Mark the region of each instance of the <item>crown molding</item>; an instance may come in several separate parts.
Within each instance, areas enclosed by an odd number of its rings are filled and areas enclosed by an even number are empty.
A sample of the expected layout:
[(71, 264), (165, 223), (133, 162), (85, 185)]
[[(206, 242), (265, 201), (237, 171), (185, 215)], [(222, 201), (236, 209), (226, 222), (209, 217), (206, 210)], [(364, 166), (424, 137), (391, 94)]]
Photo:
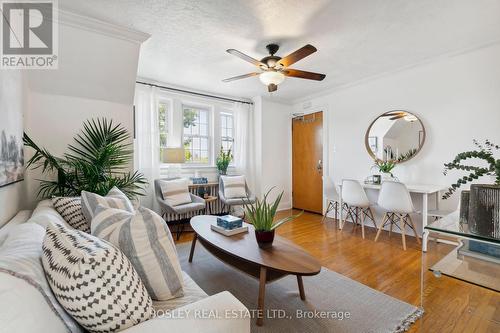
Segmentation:
[(140, 31), (103, 21), (98, 19), (86, 16), (65, 10), (59, 9), (57, 21), (61, 24), (68, 26), (85, 30), (103, 35), (128, 41), (141, 44), (152, 36), (151, 35)]

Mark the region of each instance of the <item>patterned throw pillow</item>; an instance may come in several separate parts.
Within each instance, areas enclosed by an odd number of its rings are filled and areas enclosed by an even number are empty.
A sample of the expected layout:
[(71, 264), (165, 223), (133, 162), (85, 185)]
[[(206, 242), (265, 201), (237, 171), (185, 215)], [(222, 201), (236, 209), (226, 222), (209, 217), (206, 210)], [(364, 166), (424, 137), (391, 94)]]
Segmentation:
[(91, 332), (113, 332), (122, 330), (135, 325), (150, 318), (153, 310), (152, 301), (141, 279), (128, 259), (119, 249), (105, 241), (91, 235), (59, 225), (49, 224), (47, 228), (42, 248), (43, 250), (42, 262), (47, 280), (56, 298), (69, 314), (86, 329)]
[(163, 197), (164, 200), (171, 206), (176, 206), (193, 202), (192, 201), (188, 189), (189, 181), (184, 178), (179, 179), (167, 180), (160, 180), (160, 185)]
[(246, 187), (245, 176), (221, 176), (224, 187), (224, 195), (227, 199), (236, 198), (245, 198), (247, 195), (246, 191)]
[(135, 214), (120, 210), (98, 206), (91, 224), (92, 234), (119, 247), (132, 263), (146, 287), (151, 297), (155, 300), (166, 300), (183, 296), (183, 277), (175, 245), (170, 232), (163, 219), (156, 213), (146, 208), (140, 207)]
[(82, 212), (81, 197), (52, 197), (52, 203), (55, 209), (70, 226), (78, 230), (85, 232), (90, 233), (90, 223), (86, 219)]
[(108, 193), (105, 198), (97, 194), (85, 191), (81, 191), (82, 207), (82, 211), (88, 223), (90, 224), (97, 206), (100, 205), (111, 208), (116, 208), (128, 211), (129, 212), (134, 212), (133, 206), (131, 202), (125, 194), (116, 187), (113, 187)]

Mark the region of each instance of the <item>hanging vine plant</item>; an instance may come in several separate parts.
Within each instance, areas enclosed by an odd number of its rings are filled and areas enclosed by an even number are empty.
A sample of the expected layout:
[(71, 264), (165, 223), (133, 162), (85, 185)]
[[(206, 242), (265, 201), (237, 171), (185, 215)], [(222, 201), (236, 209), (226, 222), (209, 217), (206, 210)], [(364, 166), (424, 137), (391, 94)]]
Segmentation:
[[(480, 144), (477, 140), (473, 140), (474, 145), (479, 149), (476, 150), (459, 153), (452, 162), (445, 164), (444, 175), (447, 175), (448, 171), (453, 170), (460, 170), (470, 172), (469, 174), (457, 180), (457, 182), (451, 185), (448, 190), (443, 196), (443, 200), (449, 198), (458, 188), (483, 176), (488, 175), (495, 176), (495, 184), (500, 186), (500, 159), (495, 159), (494, 151), (500, 150), (500, 146), (493, 143), (486, 139), (484, 144)], [(469, 159), (478, 159), (486, 161), (487, 165), (485, 167), (466, 165), (462, 163)]]

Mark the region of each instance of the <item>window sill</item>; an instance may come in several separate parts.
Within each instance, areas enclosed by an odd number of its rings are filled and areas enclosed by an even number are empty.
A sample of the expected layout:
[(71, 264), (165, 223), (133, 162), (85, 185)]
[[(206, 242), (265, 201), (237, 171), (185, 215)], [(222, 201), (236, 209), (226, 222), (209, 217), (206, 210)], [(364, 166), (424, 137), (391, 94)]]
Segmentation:
[[(210, 165), (198, 165), (182, 164), (181, 166), (181, 170), (191, 170), (195, 169), (212, 170), (217, 171), (217, 170), (216, 166)], [(169, 164), (161, 164), (160, 166), (160, 170), (168, 170), (170, 166)], [(229, 165), (228, 170), (235, 170), (235, 168), (234, 166), (230, 166)]]

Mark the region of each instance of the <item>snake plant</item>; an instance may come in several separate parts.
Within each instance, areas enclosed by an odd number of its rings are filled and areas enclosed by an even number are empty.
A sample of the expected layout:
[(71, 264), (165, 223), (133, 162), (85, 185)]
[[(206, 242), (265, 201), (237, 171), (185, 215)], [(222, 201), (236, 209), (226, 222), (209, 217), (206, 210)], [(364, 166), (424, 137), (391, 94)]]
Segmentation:
[[(445, 164), (444, 175), (447, 175), (448, 171), (455, 169), (470, 172), (469, 174), (457, 180), (457, 182), (451, 185), (448, 190), (443, 196), (443, 200), (449, 198), (457, 189), (466, 184), (477, 179), (482, 176), (489, 175), (495, 176), (495, 184), (500, 186), (500, 159), (495, 159), (493, 152), (496, 150), (500, 150), (500, 146), (493, 143), (486, 139), (484, 144), (480, 144), (477, 140), (473, 140), (474, 145), (479, 149), (476, 150), (459, 153), (452, 162)], [(483, 160), (485, 161), (487, 165), (482, 167), (480, 166), (472, 166), (463, 164), (464, 161), (473, 158)]]

